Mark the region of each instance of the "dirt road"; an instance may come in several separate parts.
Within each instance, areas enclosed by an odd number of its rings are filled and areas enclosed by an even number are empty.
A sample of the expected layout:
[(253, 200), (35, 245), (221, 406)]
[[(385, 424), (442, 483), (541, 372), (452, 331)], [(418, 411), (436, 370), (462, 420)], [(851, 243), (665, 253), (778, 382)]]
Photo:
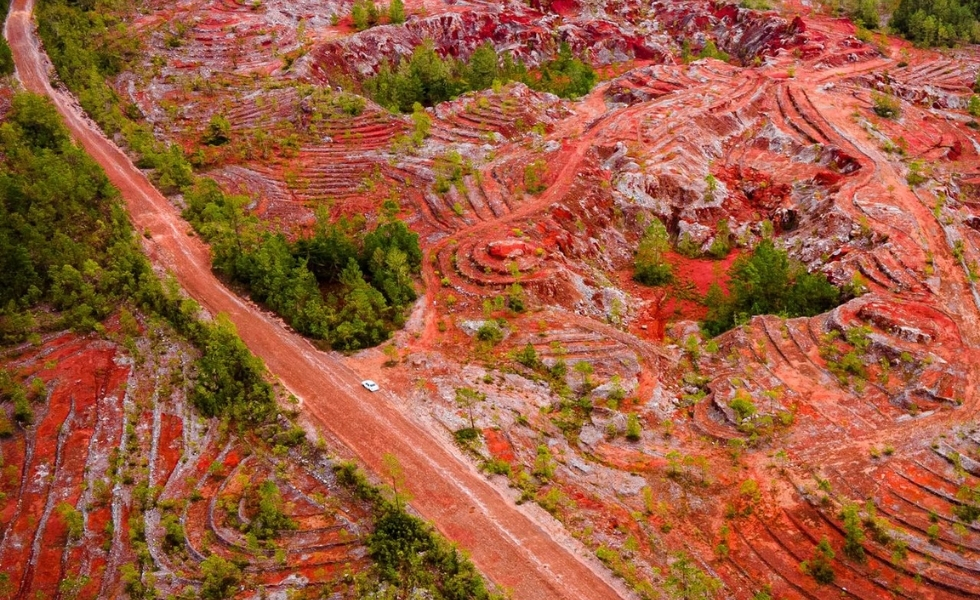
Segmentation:
[(592, 600), (627, 597), (621, 586), (591, 558), (583, 558), (571, 542), (560, 543), (487, 481), (470, 465), (457, 457), (404, 413), (387, 393), (370, 394), (360, 387), (359, 378), (338, 359), (314, 349), (308, 341), (284, 329), (277, 322), (227, 290), (211, 273), (208, 249), (198, 239), (187, 235), (189, 227), (132, 162), (91, 123), (69, 95), (51, 88), (48, 77), (48, 63), (33, 32), (32, 0), (15, 0), (4, 30), (13, 52), (18, 76), (26, 89), (51, 97), (76, 140), (102, 165), (113, 184), (120, 189), (136, 229), (150, 234), (145, 246), (153, 263), (172, 271), (186, 291), (212, 313), (225, 312), (232, 318), (246, 344), (292, 392), (302, 399), (305, 413), (377, 472), (381, 472), (383, 455), (389, 451), (398, 457), (405, 472), (413, 507), (469, 552), (479, 569), (497, 584), (512, 590), (515, 599), (577, 599)]

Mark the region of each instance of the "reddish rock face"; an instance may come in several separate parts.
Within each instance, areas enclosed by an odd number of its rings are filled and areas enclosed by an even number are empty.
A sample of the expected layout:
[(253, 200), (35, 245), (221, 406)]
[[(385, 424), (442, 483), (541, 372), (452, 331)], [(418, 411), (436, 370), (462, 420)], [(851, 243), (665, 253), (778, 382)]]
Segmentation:
[(502, 240), (489, 243), (487, 246), (487, 253), (494, 258), (505, 259), (520, 257), (533, 252), (532, 248), (522, 241), (518, 240)]

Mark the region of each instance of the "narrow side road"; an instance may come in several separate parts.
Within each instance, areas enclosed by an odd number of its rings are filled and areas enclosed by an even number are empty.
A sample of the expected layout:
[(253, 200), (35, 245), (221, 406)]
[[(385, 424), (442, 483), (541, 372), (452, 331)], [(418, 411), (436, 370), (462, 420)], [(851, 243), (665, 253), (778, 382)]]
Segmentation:
[(369, 468), (381, 473), (383, 455), (389, 451), (400, 459), (416, 511), (436, 524), (441, 532), (470, 552), (477, 567), (497, 584), (512, 590), (514, 599), (565, 599), (598, 600), (629, 597), (620, 584), (593, 559), (585, 559), (557, 541), (482, 477), (471, 465), (458, 458), (402, 411), (383, 393), (373, 395), (361, 389), (358, 376), (336, 359), (315, 349), (308, 341), (294, 334), (226, 289), (211, 273), (208, 248), (195, 237), (187, 236), (188, 225), (124, 154), (87, 119), (71, 96), (52, 88), (49, 81), (48, 62), (33, 31), (32, 0), (14, 0), (4, 31), (12, 49), (19, 79), (27, 90), (51, 97), (77, 142), (103, 167), (112, 183), (119, 188), (137, 231), (150, 233), (144, 244), (154, 264), (172, 271), (187, 292), (212, 313), (227, 312), (246, 344), (291, 391), (302, 399), (305, 413), (359, 457)]

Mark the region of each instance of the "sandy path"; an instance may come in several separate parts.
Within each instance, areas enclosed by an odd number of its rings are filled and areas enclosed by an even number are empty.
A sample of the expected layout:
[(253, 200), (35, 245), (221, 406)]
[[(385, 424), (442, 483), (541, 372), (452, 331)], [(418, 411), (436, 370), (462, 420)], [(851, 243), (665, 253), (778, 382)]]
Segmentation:
[(357, 375), (333, 356), (317, 351), (308, 341), (284, 329), (274, 320), (229, 291), (211, 274), (208, 248), (197, 239), (186, 234), (189, 228), (166, 199), (147, 180), (128, 158), (89, 121), (69, 95), (51, 88), (46, 60), (33, 32), (32, 0), (14, 1), (4, 32), (13, 50), (18, 76), (26, 89), (51, 97), (76, 140), (102, 165), (112, 183), (120, 189), (136, 229), (151, 235), (144, 244), (153, 263), (172, 271), (186, 291), (212, 313), (228, 313), (248, 346), (293, 393), (303, 400), (304, 413), (353, 451), (369, 468), (381, 473), (383, 455), (389, 451), (398, 457), (405, 472), (413, 507), (436, 524), (440, 531), (469, 551), (476, 565), (494, 582), (513, 591), (514, 599), (597, 599), (627, 597), (621, 586), (582, 549), (566, 539), (561, 544), (471, 467), (397, 408), (399, 404), (385, 392), (373, 395), (361, 389)]

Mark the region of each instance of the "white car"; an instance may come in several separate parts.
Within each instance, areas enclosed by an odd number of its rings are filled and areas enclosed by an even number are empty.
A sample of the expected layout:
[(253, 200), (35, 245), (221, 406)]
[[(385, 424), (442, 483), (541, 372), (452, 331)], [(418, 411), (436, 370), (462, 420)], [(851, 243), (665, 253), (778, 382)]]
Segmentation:
[(361, 383), (364, 388), (372, 392), (376, 392), (380, 390), (380, 386), (372, 380), (365, 380), (361, 382)]

